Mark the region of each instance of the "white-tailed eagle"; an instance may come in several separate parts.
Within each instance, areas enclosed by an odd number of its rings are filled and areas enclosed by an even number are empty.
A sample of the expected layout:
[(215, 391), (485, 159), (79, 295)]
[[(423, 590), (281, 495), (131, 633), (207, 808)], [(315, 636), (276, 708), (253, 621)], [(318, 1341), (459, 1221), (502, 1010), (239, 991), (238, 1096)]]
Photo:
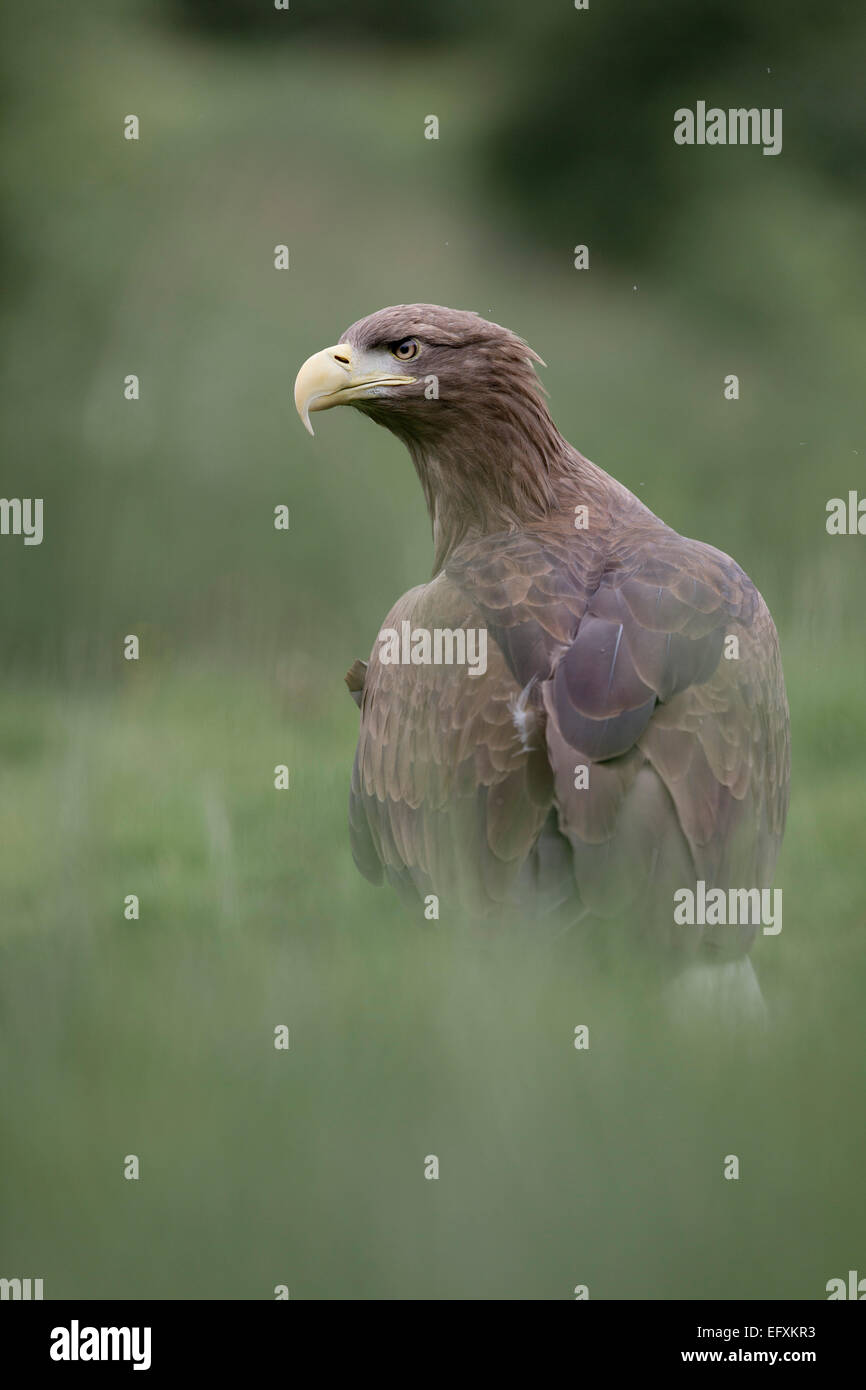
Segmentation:
[[(407, 446), (423, 489), (433, 528), (433, 577), (396, 600), (367, 663), (357, 662), (346, 678), (362, 711), (350, 806), (351, 843), (359, 870), (374, 882), (384, 877), (413, 901), (437, 894), (442, 905), (491, 922), (506, 915), (599, 931), (616, 918), (672, 961), (732, 961), (745, 955), (759, 927), (753, 922), (677, 925), (673, 895), (680, 889), (755, 890), (770, 885), (786, 817), (789, 777), (788, 712), (776, 630), (763, 599), (742, 569), (719, 549), (679, 535), (563, 438), (551, 419), (533, 364), (541, 360), (513, 333), (472, 313), (420, 304), (386, 308), (358, 322), (302, 366), (294, 389), (297, 407), (308, 429), (310, 413), (347, 402), (390, 430)], [(459, 663), (458, 631), (487, 638), (485, 671)], [(435, 662), (435, 633), (447, 636)]]

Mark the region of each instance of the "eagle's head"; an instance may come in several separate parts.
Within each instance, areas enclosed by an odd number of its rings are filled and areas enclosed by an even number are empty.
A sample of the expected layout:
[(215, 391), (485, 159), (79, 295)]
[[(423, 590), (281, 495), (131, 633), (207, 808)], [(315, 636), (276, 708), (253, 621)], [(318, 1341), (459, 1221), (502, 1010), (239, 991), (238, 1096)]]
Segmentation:
[(399, 437), (408, 447), (424, 489), (436, 536), (437, 561), (469, 530), (488, 531), (549, 514), (555, 503), (555, 476), (573, 467), (573, 453), (553, 425), (534, 366), (542, 361), (517, 334), (474, 313), (424, 303), (384, 308), (348, 327), (337, 344), (316, 353), (303, 364), (295, 382), (295, 401), (300, 417), (311, 434), (310, 413), (350, 403)]
[(344, 331), (338, 343), (313, 355), (303, 364), (295, 383), (295, 401), (300, 416), (311, 435), (310, 413), (349, 403), (400, 435), (425, 434), (465, 425), (467, 416), (476, 421), (488, 409), (498, 409), (529, 397), (541, 400), (542, 394), (532, 363), (542, 361), (518, 335), (473, 313), (425, 304), (390, 306), (360, 320)]

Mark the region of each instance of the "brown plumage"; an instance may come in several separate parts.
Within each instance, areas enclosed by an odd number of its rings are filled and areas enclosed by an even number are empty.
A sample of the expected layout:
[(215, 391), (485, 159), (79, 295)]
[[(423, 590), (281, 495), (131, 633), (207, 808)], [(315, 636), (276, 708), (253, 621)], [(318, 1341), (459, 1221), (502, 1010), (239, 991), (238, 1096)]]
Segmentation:
[[(360, 705), (361, 723), (350, 798), (351, 843), (357, 866), (373, 882), (385, 877), (412, 900), (435, 892), (444, 919), (452, 908), (491, 921), (512, 910), (532, 922), (599, 924), (614, 917), (629, 919), (638, 935), (681, 953), (729, 959), (747, 950), (756, 928), (675, 928), (672, 890), (690, 886), (768, 887), (786, 819), (789, 772), (788, 715), (776, 631), (760, 594), (736, 562), (707, 544), (683, 538), (561, 437), (550, 416), (532, 363), (540, 361), (516, 335), (475, 315), (427, 305), (387, 308), (351, 326), (330, 354), (352, 388), (334, 392), (401, 437), (411, 454), (431, 514), (435, 554), (433, 579), (400, 597), (381, 628), (487, 629), (487, 671), (473, 678), (463, 665), (384, 665), (377, 640), (367, 667), (357, 661), (346, 679)], [(738, 638), (739, 659), (726, 659), (723, 648), (728, 638)], [(589, 787), (577, 789), (575, 769), (589, 766)], [(574, 526), (578, 507), (587, 507), (585, 529)], [(322, 388), (312, 410), (334, 403)], [(415, 376), (389, 385), (388, 370)]]

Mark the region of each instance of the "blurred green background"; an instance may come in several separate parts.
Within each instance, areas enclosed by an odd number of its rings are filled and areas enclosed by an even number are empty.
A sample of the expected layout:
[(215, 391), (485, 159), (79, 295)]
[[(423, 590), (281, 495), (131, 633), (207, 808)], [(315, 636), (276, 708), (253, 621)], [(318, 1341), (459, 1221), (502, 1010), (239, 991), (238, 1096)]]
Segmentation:
[[(45, 498), (44, 544), (0, 538), (0, 833), (3, 1185), (0, 1276), (44, 1278), (46, 1297), (270, 1298), (285, 1283), (294, 1298), (569, 1298), (579, 1282), (596, 1298), (823, 1298), (826, 1280), (864, 1266), (862, 1013), (866, 980), (864, 539), (825, 534), (826, 500), (864, 486), (864, 133), (862, 85), (866, 13), (842, 4), (595, 4), (579, 13), (565, 3), (301, 3), (281, 14), (263, 0), (88, 0), (75, 6), (16, 3), (5, 8), (3, 423), (2, 495)], [(429, 527), (410, 462), (392, 438), (349, 410), (323, 417), (313, 442), (295, 417), (290, 390), (300, 361), (383, 304), (419, 300), (474, 309), (522, 333), (550, 364), (543, 375), (561, 431), (675, 527), (733, 553), (763, 591), (780, 629), (792, 714), (795, 786), (783, 859), (784, 931), (755, 950), (774, 1024), (766, 1040), (671, 1032), (638, 981), (588, 977), (568, 945), (470, 944), (447, 927), (423, 933), (352, 867), (344, 813), (358, 717), (341, 676), (370, 647), (392, 599), (430, 573)], [(784, 109), (784, 151), (674, 146), (673, 109), (699, 101)], [(122, 660), (124, 634), (140, 634), (141, 661)], [(291, 791), (273, 790), (274, 764), (291, 767)], [(727, 1153), (740, 1155), (741, 1181), (722, 1180)], [(576, 1024), (590, 1024), (590, 1051), (572, 1049)], [(273, 1028), (291, 1027), (291, 1051), (274, 1051)], [(573, 246), (587, 242), (591, 270), (573, 269)], [(140, 375), (141, 400), (123, 400), (126, 374)], [(273, 269), (275, 244), (289, 244), (291, 270)], [(277, 504), (291, 507), (289, 533), (272, 528)], [(121, 1176), (128, 1153), (142, 1161), (138, 1184)], [(141, 120), (138, 143), (121, 138), (127, 113)], [(128, 893), (141, 896), (141, 920), (123, 920)], [(740, 401), (722, 398), (727, 373), (740, 376)], [(422, 1178), (429, 1153), (440, 1156), (440, 1181)], [(440, 117), (440, 140), (423, 139), (429, 113)]]

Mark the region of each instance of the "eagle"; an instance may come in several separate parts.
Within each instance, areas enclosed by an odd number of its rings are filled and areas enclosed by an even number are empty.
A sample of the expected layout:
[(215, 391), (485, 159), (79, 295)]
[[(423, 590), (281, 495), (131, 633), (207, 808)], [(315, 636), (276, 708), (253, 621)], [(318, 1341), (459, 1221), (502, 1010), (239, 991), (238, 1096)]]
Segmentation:
[[(347, 403), (393, 433), (409, 450), (432, 522), (433, 577), (400, 597), (385, 620), (367, 663), (357, 660), (345, 678), (360, 709), (360, 731), (351, 782), (349, 821), (353, 856), (360, 872), (375, 884), (384, 878), (416, 907), (429, 902), (486, 928), (514, 919), (541, 931), (577, 930), (598, 943), (614, 935), (678, 976), (688, 967), (705, 979), (737, 981), (737, 991), (761, 999), (748, 954), (760, 924), (706, 912), (706, 921), (678, 924), (673, 906), (677, 892), (733, 890), (749, 905), (771, 884), (787, 813), (790, 763), (788, 709), (776, 628), (761, 594), (736, 562), (709, 544), (683, 537), (565, 439), (554, 425), (535, 367), (544, 363), (521, 337), (473, 312), (417, 303), (388, 307), (360, 320), (302, 365), (295, 384), (295, 406), (311, 435), (310, 414)], [(473, 666), (460, 655), (485, 649)]]

